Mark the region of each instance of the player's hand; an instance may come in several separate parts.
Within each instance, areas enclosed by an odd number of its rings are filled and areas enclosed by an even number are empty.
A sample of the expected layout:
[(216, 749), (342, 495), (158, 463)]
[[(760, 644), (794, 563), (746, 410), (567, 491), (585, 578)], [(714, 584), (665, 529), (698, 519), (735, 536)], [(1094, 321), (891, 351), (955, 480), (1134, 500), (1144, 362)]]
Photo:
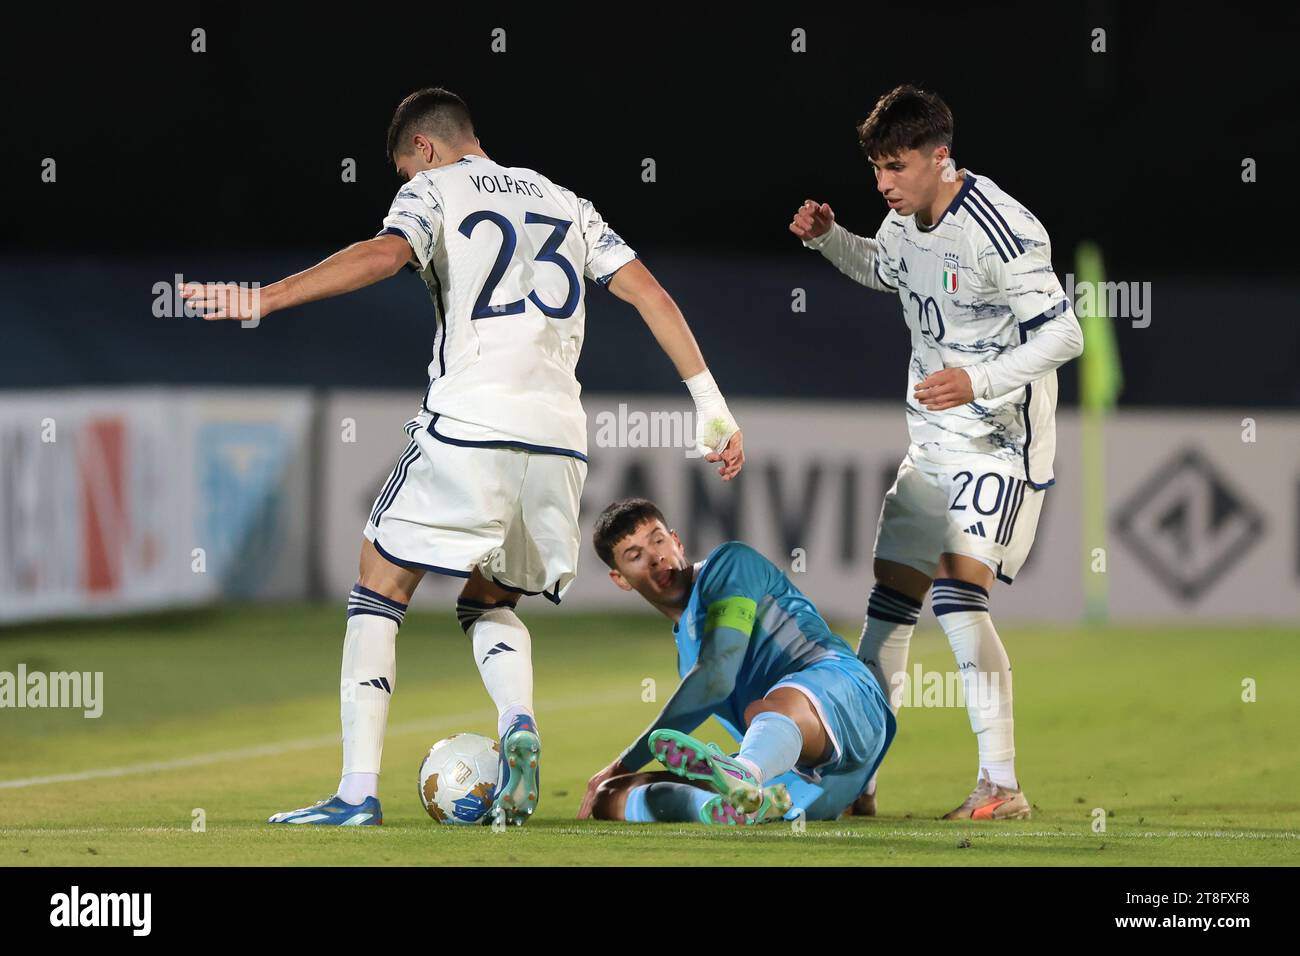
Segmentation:
[(942, 411), (966, 404), (974, 400), (973, 388), (969, 374), (962, 368), (949, 368), (932, 373), (914, 387), (914, 398), (929, 411)]
[(576, 818), (582, 820), (590, 818), (593, 809), (597, 791), (601, 784), (614, 777), (631, 772), (617, 760), (610, 765), (592, 777), (589, 781)]
[(196, 313), (205, 320), (233, 319), (243, 321), (257, 321), (267, 316), (274, 308), (262, 287), (242, 287), (235, 283), (186, 283), (180, 287), (179, 294), (191, 313)]
[(711, 463), (723, 462), (718, 472), (725, 481), (738, 475), (743, 464), (743, 438), (739, 424), (731, 413), (711, 374), (706, 369), (684, 380), (695, 402), (695, 424), (694, 447), (696, 454), (703, 452), (705, 460)]
[(802, 240), (807, 241), (814, 239), (826, 233), (832, 227), (835, 218), (832, 208), (827, 204), (820, 204), (810, 198), (797, 210), (789, 227), (790, 231)]
[(705, 455), (705, 460), (709, 462), (723, 462), (718, 472), (724, 481), (729, 481), (740, 473), (744, 463), (743, 436), (741, 431), (737, 430), (730, 438), (720, 453), (714, 452)]

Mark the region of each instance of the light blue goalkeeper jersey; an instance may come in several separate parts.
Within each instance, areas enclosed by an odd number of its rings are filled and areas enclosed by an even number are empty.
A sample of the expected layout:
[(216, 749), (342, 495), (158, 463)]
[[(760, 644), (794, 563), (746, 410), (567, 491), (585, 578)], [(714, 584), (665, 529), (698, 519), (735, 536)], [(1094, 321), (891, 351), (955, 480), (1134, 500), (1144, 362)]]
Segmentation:
[(735, 541), (719, 545), (697, 569), (689, 602), (674, 630), (681, 684), (656, 720), (620, 758), (625, 767), (638, 768), (651, 759), (647, 738), (653, 730), (663, 727), (690, 732), (712, 715), (739, 741), (745, 727), (744, 712), (749, 704), (766, 696), (777, 682), (814, 666), (840, 668), (861, 681), (867, 692), (879, 693), (875, 680), (845, 641), (833, 633), (817, 610), (776, 565), (749, 546)]

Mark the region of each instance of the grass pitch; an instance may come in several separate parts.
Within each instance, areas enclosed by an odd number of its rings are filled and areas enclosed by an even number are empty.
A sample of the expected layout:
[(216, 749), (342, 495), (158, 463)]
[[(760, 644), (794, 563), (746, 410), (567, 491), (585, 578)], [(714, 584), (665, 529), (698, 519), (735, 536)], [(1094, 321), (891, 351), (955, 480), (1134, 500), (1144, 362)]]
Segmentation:
[[(788, 823), (734, 831), (697, 826), (613, 824), (573, 819), (586, 782), (642, 730), (676, 685), (673, 644), (666, 621), (650, 616), (572, 615), (526, 601), (525, 616), (534, 636), (538, 720), (543, 733), (543, 793), (537, 816), (523, 829), (457, 828), (432, 824), (417, 799), (416, 768), (432, 742), (458, 730), (494, 734), (495, 716), (453, 614), (410, 613), (399, 634), (397, 683), (385, 751), (383, 828), (268, 827), (266, 816), (332, 794), (339, 768), (337, 684), (344, 615), (336, 606), (234, 607), (106, 621), (44, 624), (0, 631), (0, 671), (104, 671), (104, 713), (98, 720), (69, 710), (0, 709), (0, 865), (884, 865), (1293, 865), (1300, 860), (1300, 766), (1295, 759), (1295, 730), (1300, 724), (1300, 669), (1295, 630), (1275, 627), (1008, 629), (1003, 634), (1014, 664), (1018, 771), (1036, 812), (1030, 821), (956, 824), (935, 819), (962, 799), (973, 784), (977, 756), (963, 707), (903, 707), (896, 739), (880, 776), (880, 818), (810, 824), (799, 834)], [(953, 660), (941, 631), (919, 627), (908, 667), (947, 672)], [(1242, 701), (1246, 678), (1255, 681), (1257, 701)], [(644, 702), (646, 679), (654, 680), (657, 702)], [(1094, 831), (1098, 808), (1105, 813), (1105, 832)], [(202, 811), (206, 829), (195, 831), (195, 811)], [(714, 724), (703, 735), (723, 740)]]

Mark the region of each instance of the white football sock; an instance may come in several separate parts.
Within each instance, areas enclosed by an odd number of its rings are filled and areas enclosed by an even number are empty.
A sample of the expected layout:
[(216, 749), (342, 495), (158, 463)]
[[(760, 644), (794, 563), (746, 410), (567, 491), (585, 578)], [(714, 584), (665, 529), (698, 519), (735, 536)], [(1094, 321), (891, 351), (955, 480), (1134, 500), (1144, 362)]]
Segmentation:
[(766, 711), (758, 714), (748, 727), (741, 742), (740, 750), (735, 759), (749, 768), (762, 786), (767, 782), (794, 768), (798, 761), (803, 747), (803, 736), (796, 722), (785, 714), (773, 711)]
[[(908, 596), (878, 583), (872, 590), (857, 655), (871, 671), (884, 692), (892, 711), (897, 714), (902, 698), (910, 641), (922, 605)], [(873, 774), (866, 786), (865, 792), (875, 795), (877, 775)]]
[(391, 697), (395, 686), (395, 638), (406, 609), (405, 605), (363, 587), (357, 584), (349, 597), (348, 618), (343, 650), (340, 687), (343, 765), (338, 794), (347, 803), (359, 803), (369, 796), (378, 796), (378, 775), (380, 771), (384, 736)]
[(375, 773), (348, 773), (343, 775), (336, 794), (345, 802), (354, 805), (364, 802), (367, 797), (378, 796), (378, 785), (379, 775)]
[(498, 737), (502, 737), (513, 723), (517, 716), (525, 716), (531, 719), (535, 729), (537, 729), (536, 719), (530, 706), (512, 705), (499, 713), (498, 722)]
[[(528, 629), (509, 605), (484, 608), (462, 599), (458, 604), (458, 612), (463, 626), (472, 640), (474, 656), (485, 687), (498, 708), (498, 735), (503, 734), (516, 715), (524, 714), (533, 718), (533, 675), (531, 657), (531, 639)], [(466, 613), (468, 608), (479, 613)]]
[(987, 772), (993, 783), (1009, 789), (1019, 789), (1014, 770), (1014, 738), (1011, 669), (1008, 656), (988, 612), (988, 594), (980, 586), (954, 579), (935, 579), (932, 595), (932, 607), (947, 636), (961, 674), (971, 728), (977, 737), (980, 769)]
[(1019, 787), (1015, 776), (1014, 759), (1009, 759), (1004, 761), (986, 760), (981, 758), (981, 769), (987, 771), (992, 782), (1007, 789), (1018, 791)]

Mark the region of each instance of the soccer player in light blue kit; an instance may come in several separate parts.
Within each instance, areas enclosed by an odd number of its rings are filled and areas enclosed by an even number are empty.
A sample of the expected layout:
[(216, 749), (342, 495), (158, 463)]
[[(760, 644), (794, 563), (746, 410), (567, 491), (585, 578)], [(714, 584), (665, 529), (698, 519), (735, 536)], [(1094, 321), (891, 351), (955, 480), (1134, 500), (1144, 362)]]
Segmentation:
[[(591, 778), (578, 816), (633, 822), (696, 821), (719, 825), (754, 824), (802, 814), (809, 820), (835, 819), (854, 801), (881, 760), (895, 732), (895, 720), (878, 682), (845, 642), (832, 632), (815, 607), (771, 561), (741, 542), (722, 543), (698, 564), (687, 563), (682, 543), (653, 502), (637, 498), (611, 503), (597, 520), (592, 542), (618, 587), (636, 591), (673, 622), (681, 684), (647, 730), (605, 769)], [(735, 756), (689, 735), (712, 715), (741, 745)], [(668, 769), (653, 773), (636, 772), (653, 757)]]

